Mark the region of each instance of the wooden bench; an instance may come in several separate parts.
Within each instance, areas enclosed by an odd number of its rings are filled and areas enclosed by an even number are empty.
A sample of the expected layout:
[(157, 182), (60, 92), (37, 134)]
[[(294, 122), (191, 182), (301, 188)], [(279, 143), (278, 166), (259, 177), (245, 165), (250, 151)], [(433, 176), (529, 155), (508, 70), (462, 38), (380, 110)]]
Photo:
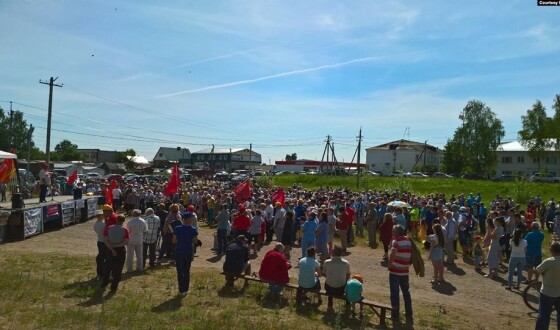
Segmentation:
[[(257, 275), (231, 274), (222, 272), (221, 275), (234, 277), (234, 281), (237, 279), (242, 279), (246, 281), (251, 281), (269, 284), (274, 284), (278, 285), (296, 290), (296, 304), (301, 305), (305, 293), (316, 294), (320, 294), (321, 296), (330, 297), (346, 301), (346, 297), (343, 295), (331, 295), (322, 290), (318, 292), (314, 290), (302, 288), (295, 284), (289, 283), (273, 283), (260, 279)], [(355, 304), (360, 304), (360, 318), (362, 318), (364, 306), (368, 306), (380, 319), (380, 325), (385, 327), (386, 321), (387, 311), (391, 312), (392, 306), (365, 299)]]

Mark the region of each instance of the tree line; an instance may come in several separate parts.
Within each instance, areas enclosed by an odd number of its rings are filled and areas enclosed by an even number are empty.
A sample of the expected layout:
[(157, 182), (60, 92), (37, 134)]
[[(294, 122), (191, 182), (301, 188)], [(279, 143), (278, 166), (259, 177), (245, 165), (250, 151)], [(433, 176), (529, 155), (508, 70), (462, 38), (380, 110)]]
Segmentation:
[[(489, 177), (493, 171), (498, 161), (496, 152), (505, 135), (505, 131), (502, 122), (488, 106), (479, 100), (470, 100), (458, 116), (463, 123), (456, 129), (452, 138), (448, 140), (444, 148), (444, 154), (442, 162), (442, 170), (451, 173), (459, 174), (464, 173), (474, 173)], [(542, 160), (546, 152), (553, 150), (560, 151), (560, 93), (553, 98), (552, 108), (554, 112), (553, 116), (548, 116), (545, 107), (540, 100), (536, 100), (532, 107), (528, 109), (525, 115), (521, 116), (522, 128), (518, 133), (518, 139), (521, 144), (528, 149), (530, 156), (538, 160), (539, 166), (542, 172)]]

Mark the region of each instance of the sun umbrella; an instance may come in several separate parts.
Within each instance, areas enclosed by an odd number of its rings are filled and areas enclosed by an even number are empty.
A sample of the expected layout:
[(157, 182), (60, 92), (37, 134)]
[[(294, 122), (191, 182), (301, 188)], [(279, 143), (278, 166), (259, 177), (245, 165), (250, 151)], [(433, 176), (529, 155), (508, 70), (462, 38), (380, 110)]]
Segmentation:
[(388, 206), (401, 207), (411, 208), (411, 206), (407, 203), (403, 201), (392, 201), (387, 204)]

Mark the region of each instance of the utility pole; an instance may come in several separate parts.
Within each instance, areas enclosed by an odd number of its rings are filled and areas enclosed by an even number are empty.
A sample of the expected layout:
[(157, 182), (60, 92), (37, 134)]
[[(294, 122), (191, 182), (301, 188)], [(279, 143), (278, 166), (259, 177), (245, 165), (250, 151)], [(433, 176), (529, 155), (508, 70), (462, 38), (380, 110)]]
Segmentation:
[(252, 143), (250, 143), (250, 152), (249, 159), (250, 157), (249, 162), (249, 168), (251, 175), (253, 174), (252, 169)]
[(28, 147), (27, 166), (27, 171), (29, 174), (30, 168), (31, 148), (32, 135), (34, 130), (34, 128), (32, 124), (30, 124), (30, 126), (28, 136)]
[(12, 147), (13, 137), (14, 136), (13, 129), (13, 114), (12, 105), (12, 101), (10, 101), (10, 113), (9, 132), (9, 136), (8, 145), (10, 149)]
[(53, 88), (54, 86), (59, 87), (63, 87), (63, 84), (58, 85), (53, 83), (59, 78), (57, 77), (55, 78), (51, 77), (48, 83), (40, 80), (39, 83), (49, 85), (49, 93), (48, 116), (47, 126), (46, 157), (46, 162), (48, 166), (50, 162), (50, 140), (51, 129), (52, 107), (52, 102)]
[(362, 139), (361, 126), (360, 128), (358, 139), (357, 154), (357, 189), (360, 189), (360, 183), (361, 171), (360, 162), (361, 144)]

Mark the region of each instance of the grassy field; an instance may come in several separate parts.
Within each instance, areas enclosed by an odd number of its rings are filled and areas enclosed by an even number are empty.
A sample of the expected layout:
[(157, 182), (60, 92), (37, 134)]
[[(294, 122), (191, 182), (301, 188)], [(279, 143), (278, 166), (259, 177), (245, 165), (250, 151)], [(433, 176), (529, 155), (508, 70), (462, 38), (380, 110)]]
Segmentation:
[(214, 270), (193, 268), (191, 288), (188, 296), (183, 298), (176, 296), (176, 273), (174, 267), (161, 267), (136, 276), (124, 276), (117, 294), (113, 296), (103, 291), (92, 277), (92, 259), (88, 257), (17, 253), (16, 255), (0, 257), (0, 299), (3, 303), (0, 312), (2, 321), (0, 328), (11, 329), (116, 329), (121, 328), (136, 329), (277, 329), (302, 328), (315, 329), (372, 327), (369, 314), (362, 320), (350, 317), (343, 313), (343, 306), (339, 305), (336, 313), (325, 315), (311, 305), (299, 308), (294, 307), (295, 292), (286, 291), (285, 296), (279, 300), (267, 297), (267, 286), (254, 284), (243, 289), (241, 282), (233, 289), (224, 289), (224, 279)]
[[(431, 178), (379, 177), (363, 177), (361, 181), (360, 190), (387, 190), (392, 191), (396, 189), (403, 191), (409, 191), (418, 195), (422, 195), (430, 193), (445, 193), (448, 198), (452, 194), (482, 193), (483, 201), (488, 202), (498, 194), (505, 197), (510, 196), (518, 203), (525, 204), (531, 198), (539, 194), (544, 201), (557, 195), (560, 188), (560, 184), (546, 183), (533, 183), (524, 181), (514, 182), (496, 182), (488, 180), (469, 180), (458, 178), (447, 179)], [(279, 186), (290, 187), (294, 184), (300, 184), (305, 188), (312, 189), (322, 187), (340, 187), (356, 190), (357, 184), (357, 177), (351, 176), (294, 175), (280, 175), (274, 177), (274, 184)]]

